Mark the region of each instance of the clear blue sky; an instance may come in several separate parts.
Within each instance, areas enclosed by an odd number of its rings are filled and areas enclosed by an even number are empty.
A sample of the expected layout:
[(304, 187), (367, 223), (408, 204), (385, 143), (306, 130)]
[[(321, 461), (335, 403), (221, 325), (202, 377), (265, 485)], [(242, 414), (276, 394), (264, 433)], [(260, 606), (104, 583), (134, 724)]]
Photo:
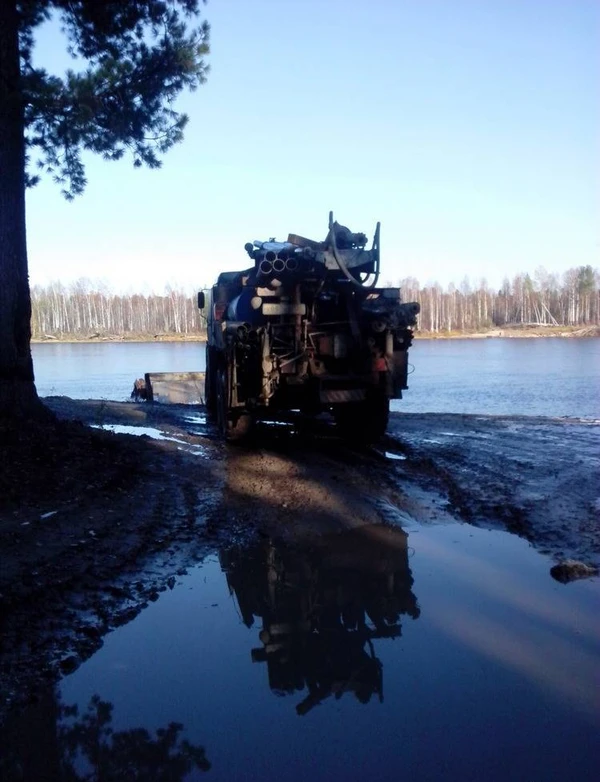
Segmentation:
[[(372, 234), (377, 219), (382, 222), (382, 282), (415, 275), (421, 282), (460, 283), (465, 276), (499, 286), (504, 276), (544, 267), (555, 274), (581, 264), (600, 265), (600, 115), (599, 64), (600, 2), (596, 0), (369, 0), (210, 0), (204, 12), (212, 27), (209, 83), (178, 102), (191, 117), (184, 142), (167, 154), (160, 171), (134, 170), (129, 159), (114, 163), (87, 157), (88, 188), (83, 196), (68, 204), (49, 180), (28, 193), (28, 235), (31, 282), (70, 282), (81, 277), (104, 281), (115, 290), (162, 290), (166, 284), (200, 287), (211, 283), (219, 271), (246, 267), (245, 242), (272, 237), (283, 239), (291, 232), (318, 239), (325, 237), (329, 209), (350, 229)], [(48, 25), (38, 34), (38, 61), (61, 74), (69, 63), (57, 27)]]

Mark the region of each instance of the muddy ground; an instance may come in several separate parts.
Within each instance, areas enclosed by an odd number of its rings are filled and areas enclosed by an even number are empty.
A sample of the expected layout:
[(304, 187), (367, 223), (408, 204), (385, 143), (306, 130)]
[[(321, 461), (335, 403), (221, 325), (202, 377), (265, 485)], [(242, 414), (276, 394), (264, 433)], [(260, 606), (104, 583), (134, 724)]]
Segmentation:
[[(35, 697), (51, 682), (74, 669), (101, 646), (104, 634), (127, 622), (206, 554), (228, 545), (250, 543), (260, 536), (289, 540), (308, 546), (321, 535), (382, 522), (405, 527), (460, 522), (508, 530), (525, 538), (549, 558), (549, 567), (564, 560), (577, 560), (596, 568), (600, 563), (599, 421), (563, 419), (432, 414), (392, 414), (387, 438), (376, 448), (360, 448), (340, 440), (329, 421), (260, 427), (254, 441), (245, 446), (227, 446), (220, 441), (198, 408), (57, 398), (44, 400), (63, 423), (24, 443), (13, 433), (13, 449), (4, 449), (0, 503), (0, 693), (0, 722), (11, 706)], [(147, 435), (134, 437), (89, 427), (144, 427)]]

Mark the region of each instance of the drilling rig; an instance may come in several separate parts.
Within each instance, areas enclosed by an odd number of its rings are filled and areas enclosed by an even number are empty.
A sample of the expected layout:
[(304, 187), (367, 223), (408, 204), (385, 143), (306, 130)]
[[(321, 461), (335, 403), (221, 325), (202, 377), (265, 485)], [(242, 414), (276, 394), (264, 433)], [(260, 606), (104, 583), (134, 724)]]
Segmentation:
[(202, 291), (197, 298), (201, 309), (207, 308), (207, 331), (205, 397), (207, 409), (224, 437), (235, 440), (247, 435), (256, 419), (272, 419), (290, 410), (312, 415), (331, 413), (341, 434), (372, 443), (384, 435), (388, 421), (390, 399), (399, 398), (407, 387), (408, 354), (419, 309), (418, 302), (402, 303), (399, 287), (377, 287), (380, 268), (380, 223), (376, 227), (370, 250), (365, 233), (354, 233), (334, 220), (330, 212), (328, 233), (324, 241), (315, 241), (291, 233), (285, 241), (257, 241), (244, 245), (253, 265), (243, 271), (220, 273), (208, 302)]

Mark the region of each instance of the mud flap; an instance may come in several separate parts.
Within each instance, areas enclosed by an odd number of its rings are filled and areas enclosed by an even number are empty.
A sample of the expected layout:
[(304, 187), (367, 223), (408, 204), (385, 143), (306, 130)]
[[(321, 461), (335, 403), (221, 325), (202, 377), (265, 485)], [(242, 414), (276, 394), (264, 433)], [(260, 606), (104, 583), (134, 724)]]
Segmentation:
[(393, 352), (390, 362), (390, 368), (392, 391), (393, 398), (402, 398), (402, 391), (408, 388), (407, 382), (408, 372), (408, 351), (403, 350)]

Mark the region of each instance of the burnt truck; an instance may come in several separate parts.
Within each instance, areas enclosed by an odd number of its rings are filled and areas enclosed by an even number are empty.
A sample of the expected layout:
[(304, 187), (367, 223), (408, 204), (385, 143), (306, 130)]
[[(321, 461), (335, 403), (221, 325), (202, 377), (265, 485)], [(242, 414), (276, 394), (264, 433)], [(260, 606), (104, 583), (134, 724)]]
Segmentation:
[(408, 353), (420, 304), (402, 302), (400, 288), (377, 288), (380, 266), (380, 226), (378, 222), (370, 250), (367, 237), (337, 223), (330, 212), (328, 233), (324, 241), (314, 241), (291, 233), (285, 242), (257, 241), (244, 245), (253, 265), (242, 271), (221, 273), (208, 298), (201, 291), (197, 304), (206, 310), (207, 330), (205, 393), (206, 409), (227, 439), (239, 439), (248, 433), (256, 419), (274, 419), (292, 410), (311, 415), (331, 413), (341, 434), (373, 442), (384, 434), (388, 422), (390, 398), (400, 398), (407, 387)]

